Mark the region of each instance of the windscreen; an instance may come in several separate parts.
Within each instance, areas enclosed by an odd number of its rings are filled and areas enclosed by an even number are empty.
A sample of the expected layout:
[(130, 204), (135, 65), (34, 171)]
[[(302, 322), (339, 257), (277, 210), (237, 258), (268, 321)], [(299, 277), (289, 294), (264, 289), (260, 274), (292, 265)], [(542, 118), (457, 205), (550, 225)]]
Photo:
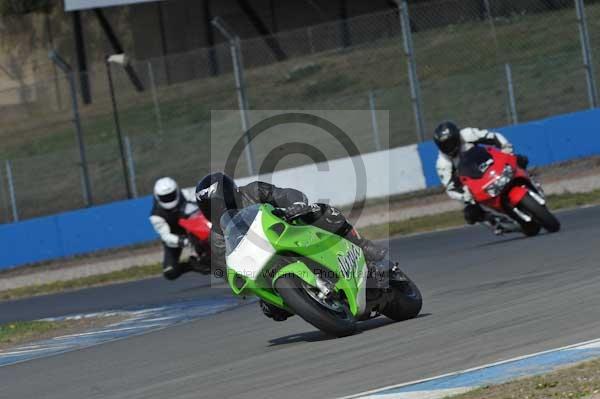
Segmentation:
[(246, 235), (251, 225), (258, 215), (260, 208), (260, 204), (256, 204), (240, 210), (228, 210), (221, 218), (220, 224), (223, 232), (226, 246), (226, 255), (228, 255), (235, 250), (235, 249)]
[(487, 170), (493, 163), (493, 159), (485, 147), (476, 146), (461, 154), (458, 169), (459, 176), (462, 176), (477, 179), (481, 178)]

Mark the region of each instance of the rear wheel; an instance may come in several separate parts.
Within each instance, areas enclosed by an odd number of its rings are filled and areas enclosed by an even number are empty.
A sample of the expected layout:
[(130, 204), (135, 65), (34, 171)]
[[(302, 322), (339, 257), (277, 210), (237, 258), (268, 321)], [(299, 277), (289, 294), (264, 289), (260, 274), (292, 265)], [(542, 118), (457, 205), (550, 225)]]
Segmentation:
[(390, 280), (390, 287), (393, 291), (394, 298), (386, 307), (382, 312), (382, 314), (391, 319), (397, 321), (401, 321), (411, 319), (418, 315), (422, 307), (422, 297), (419, 289), (414, 282), (401, 271), (397, 271), (395, 278)]
[(560, 229), (560, 223), (554, 215), (548, 210), (546, 206), (542, 205), (538, 202), (529, 194), (523, 198), (519, 204), (519, 208), (529, 214), (535, 222), (551, 233), (558, 232)]
[(284, 276), (275, 281), (275, 287), (280, 295), (284, 300), (288, 307), (292, 309), (297, 315), (320, 330), (332, 336), (341, 337), (353, 334), (356, 330), (356, 321), (345, 304), (338, 302), (333, 302), (320, 300), (317, 295), (318, 290), (306, 283), (296, 276)]

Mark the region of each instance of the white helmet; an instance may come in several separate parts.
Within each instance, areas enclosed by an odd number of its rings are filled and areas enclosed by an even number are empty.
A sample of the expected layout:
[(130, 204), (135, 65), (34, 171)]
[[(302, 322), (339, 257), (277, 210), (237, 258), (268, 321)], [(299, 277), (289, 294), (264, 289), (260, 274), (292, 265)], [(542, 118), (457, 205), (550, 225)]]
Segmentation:
[(178, 186), (174, 179), (168, 177), (164, 177), (157, 180), (154, 186), (154, 197), (159, 205), (164, 209), (170, 210), (176, 207), (179, 202), (180, 191)]

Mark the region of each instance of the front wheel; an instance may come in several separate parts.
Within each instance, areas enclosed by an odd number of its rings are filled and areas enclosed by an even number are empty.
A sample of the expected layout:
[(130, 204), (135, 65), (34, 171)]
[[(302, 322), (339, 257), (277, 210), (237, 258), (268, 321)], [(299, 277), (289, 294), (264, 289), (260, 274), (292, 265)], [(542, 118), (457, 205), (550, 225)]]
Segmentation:
[(530, 221), (532, 222), (520, 222), (522, 230), (525, 235), (529, 237), (537, 236), (541, 230), (541, 226), (537, 223), (534, 221)]
[(296, 276), (284, 276), (275, 281), (275, 287), (280, 296), (283, 298), (288, 307), (292, 309), (297, 315), (320, 330), (330, 335), (337, 337), (347, 336), (353, 334), (356, 330), (356, 320), (345, 305), (338, 303), (327, 303), (320, 301), (314, 292), (315, 288), (309, 285)]
[(548, 210), (546, 206), (542, 205), (538, 202), (529, 194), (523, 198), (519, 204), (519, 208), (529, 214), (535, 222), (545, 228), (548, 232), (553, 233), (560, 231), (560, 223), (554, 215)]
[(422, 307), (422, 298), (421, 293), (416, 284), (401, 271), (397, 271), (396, 273), (402, 276), (396, 282), (394, 278), (390, 280), (390, 287), (393, 292), (393, 299), (385, 308), (382, 312), (383, 315), (395, 321), (402, 321), (414, 318), (418, 315)]

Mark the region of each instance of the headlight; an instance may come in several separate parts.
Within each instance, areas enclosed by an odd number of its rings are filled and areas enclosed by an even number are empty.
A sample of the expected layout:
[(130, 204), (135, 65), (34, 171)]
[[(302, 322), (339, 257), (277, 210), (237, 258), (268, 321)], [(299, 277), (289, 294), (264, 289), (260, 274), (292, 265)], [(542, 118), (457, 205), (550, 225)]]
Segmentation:
[(514, 176), (514, 170), (511, 165), (506, 165), (503, 170), (502, 176), (505, 177), (506, 177), (511, 180)]
[(486, 188), (486, 192), (492, 197), (496, 197), (501, 193), (502, 189), (496, 186), (495, 183), (493, 183)]
[(514, 169), (510, 165), (506, 165), (503, 170), (502, 174), (496, 178), (493, 182), (488, 185), (485, 189), (488, 194), (493, 197), (500, 195), (504, 188), (510, 183), (514, 176)]

